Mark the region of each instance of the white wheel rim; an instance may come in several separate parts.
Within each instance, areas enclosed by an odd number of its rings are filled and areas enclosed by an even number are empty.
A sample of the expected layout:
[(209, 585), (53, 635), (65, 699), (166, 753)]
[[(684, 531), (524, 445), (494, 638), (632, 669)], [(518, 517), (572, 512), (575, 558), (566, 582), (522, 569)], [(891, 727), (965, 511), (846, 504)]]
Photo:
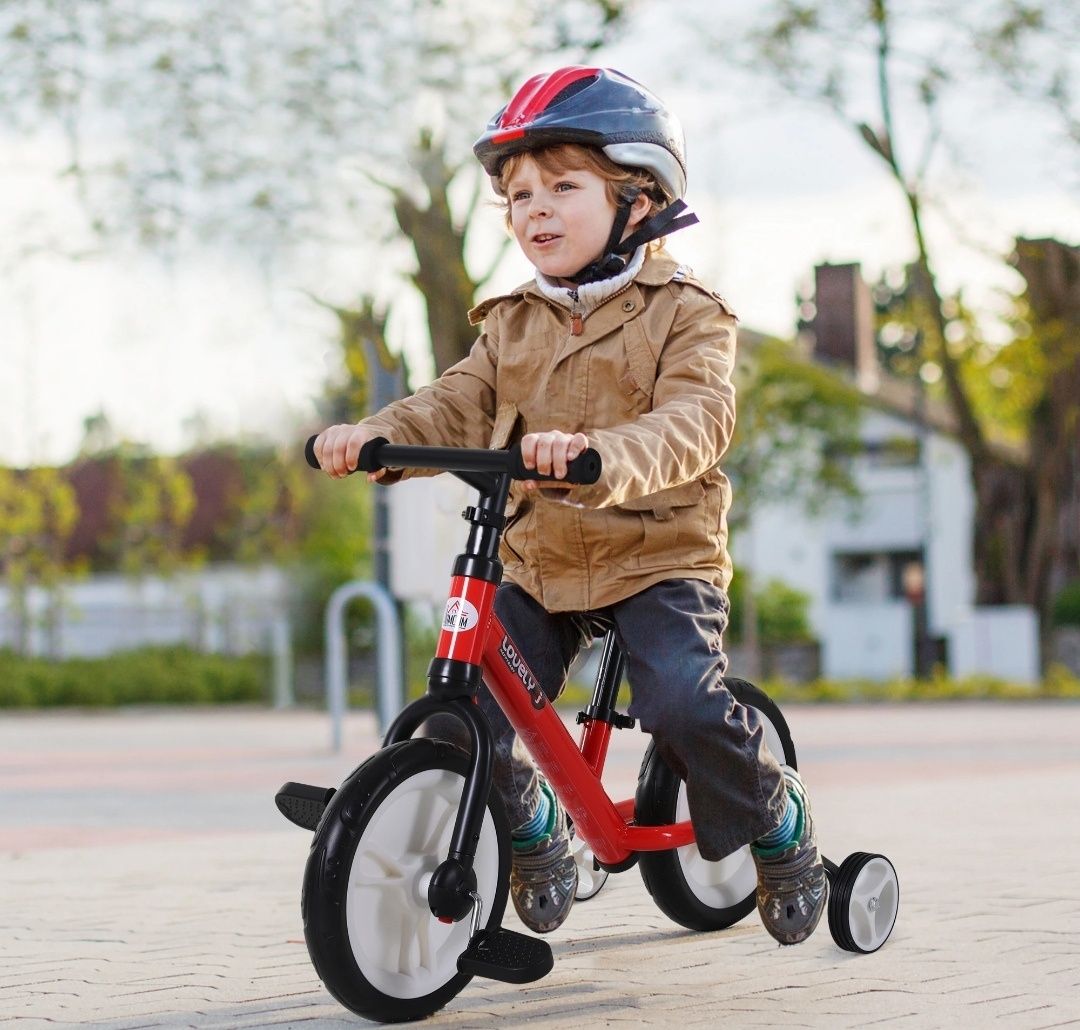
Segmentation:
[[(349, 940), (358, 967), (372, 986), (393, 998), (419, 998), (437, 990), (457, 975), (457, 959), (469, 944), (470, 918), (451, 924), (440, 923), (428, 909), (426, 894), (431, 875), (447, 854), (463, 785), (463, 776), (445, 769), (430, 769), (414, 775), (395, 786), (373, 814), (361, 836), (350, 867), (346, 899), (346, 916)], [(486, 807), (474, 865), (486, 925), (496, 894), (499, 866), (498, 838), (490, 811)]]
[[(743, 847), (719, 861), (708, 861), (702, 858), (695, 843), (676, 850), (685, 880), (692, 893), (707, 907), (715, 909), (729, 908), (742, 902), (756, 890), (757, 873), (749, 845)], [(755, 708), (763, 726), (767, 747), (782, 765), (786, 763), (782, 740), (775, 726), (765, 713)], [(685, 784), (681, 782), (676, 807), (676, 822), (690, 819)]]
[(594, 896), (603, 886), (609, 875), (607, 871), (596, 867), (594, 853), (584, 840), (572, 832), (572, 853), (578, 870), (578, 885), (575, 896), (579, 900), (586, 900)]
[(862, 867), (855, 879), (848, 903), (848, 923), (852, 940), (863, 952), (871, 952), (880, 948), (890, 934), (897, 915), (899, 894), (898, 881), (892, 864), (882, 856), (874, 856)]

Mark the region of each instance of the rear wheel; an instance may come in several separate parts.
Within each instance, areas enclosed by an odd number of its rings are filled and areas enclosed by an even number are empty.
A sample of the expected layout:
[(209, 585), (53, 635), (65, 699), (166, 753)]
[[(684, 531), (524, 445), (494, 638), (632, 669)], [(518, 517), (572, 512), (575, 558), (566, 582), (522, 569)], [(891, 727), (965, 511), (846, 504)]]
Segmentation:
[[(376, 753), (353, 773), (334, 796), (316, 834), (305, 872), (302, 906), (306, 941), (313, 964), (324, 985), (343, 1005), (365, 1018), (386, 1022), (418, 1019), (435, 1012), (460, 992), (472, 977), (457, 972), (457, 959), (470, 943), (470, 918), (447, 925), (434, 918), (427, 904), (427, 887), (434, 869), (446, 858), (468, 766), (466, 753), (442, 740), (407, 740)], [(484, 816), (474, 864), (478, 892), (483, 902), (483, 925), (494, 930), (500, 925), (507, 898), (511, 852), (509, 827), (500, 802), (491, 795)]]
[[(707, 931), (726, 928), (741, 920), (754, 909), (757, 880), (756, 868), (748, 845), (717, 862), (703, 859), (694, 843), (677, 849), (639, 853), (639, 866), (646, 886), (659, 908), (674, 921), (688, 928)], [(635, 807), (637, 822), (642, 825), (662, 825), (690, 819), (685, 785), (650, 743), (640, 772)], [(724, 683), (741, 704), (756, 711), (763, 724), (767, 747), (781, 764), (797, 768), (795, 750), (787, 724), (779, 708), (763, 691), (746, 681), (726, 678)]]

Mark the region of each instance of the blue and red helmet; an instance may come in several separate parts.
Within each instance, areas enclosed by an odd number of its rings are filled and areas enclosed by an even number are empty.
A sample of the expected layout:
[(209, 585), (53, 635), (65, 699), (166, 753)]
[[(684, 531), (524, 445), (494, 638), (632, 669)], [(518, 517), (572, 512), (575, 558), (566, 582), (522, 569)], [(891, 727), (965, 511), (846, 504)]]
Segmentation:
[(647, 89), (629, 77), (613, 69), (572, 66), (530, 78), (489, 122), (483, 135), (474, 144), (474, 153), (490, 176), (497, 191), (501, 164), (513, 154), (558, 144), (573, 143), (597, 147), (616, 164), (649, 171), (672, 202), (683, 197), (686, 189), (685, 139), (677, 118)]

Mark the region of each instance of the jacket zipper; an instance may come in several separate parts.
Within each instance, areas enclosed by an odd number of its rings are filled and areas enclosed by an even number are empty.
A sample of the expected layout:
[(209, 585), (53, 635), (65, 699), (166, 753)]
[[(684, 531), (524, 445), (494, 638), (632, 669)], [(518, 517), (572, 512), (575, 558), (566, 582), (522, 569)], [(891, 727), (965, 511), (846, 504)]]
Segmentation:
[[(583, 314), (580, 312), (577, 291), (571, 291), (572, 305), (570, 320), (570, 336), (580, 336), (583, 332)], [(608, 297), (601, 303), (605, 303), (626, 292), (634, 283), (633, 279)]]

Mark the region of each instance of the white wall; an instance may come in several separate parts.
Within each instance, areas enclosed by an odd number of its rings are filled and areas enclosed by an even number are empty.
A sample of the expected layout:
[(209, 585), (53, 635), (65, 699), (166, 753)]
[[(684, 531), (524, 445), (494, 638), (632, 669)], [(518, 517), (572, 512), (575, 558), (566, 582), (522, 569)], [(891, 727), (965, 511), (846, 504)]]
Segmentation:
[(443, 604), (448, 595), (454, 557), (464, 550), (470, 526), (461, 517), (461, 512), (476, 500), (477, 492), (452, 475), (442, 475), (410, 479), (388, 488), (390, 532), (390, 590), (397, 599)]
[(1038, 621), (1033, 610), (1025, 606), (976, 607), (955, 623), (950, 634), (951, 671), (958, 676), (986, 674), (1021, 682), (1034, 683), (1039, 679)]
[(904, 601), (869, 605), (828, 605), (821, 632), (822, 654), (822, 674), (827, 678), (849, 678), (886, 679), (911, 676), (913, 661), (913, 622), (911, 606)]
[[(285, 572), (272, 566), (248, 567), (222, 565), (180, 574), (170, 578), (146, 577), (140, 581), (114, 574), (95, 575), (68, 583), (61, 590), (61, 615), (57, 637), (58, 657), (99, 657), (116, 651), (151, 645), (186, 644), (206, 651), (238, 653), (269, 650), (270, 625), (287, 613), (289, 586)], [(48, 596), (41, 590), (32, 590), (28, 599), (31, 617), (30, 652), (44, 655), (49, 649), (44, 620)], [(0, 646), (11, 646), (15, 641), (15, 626), (6, 589), (0, 587)]]

